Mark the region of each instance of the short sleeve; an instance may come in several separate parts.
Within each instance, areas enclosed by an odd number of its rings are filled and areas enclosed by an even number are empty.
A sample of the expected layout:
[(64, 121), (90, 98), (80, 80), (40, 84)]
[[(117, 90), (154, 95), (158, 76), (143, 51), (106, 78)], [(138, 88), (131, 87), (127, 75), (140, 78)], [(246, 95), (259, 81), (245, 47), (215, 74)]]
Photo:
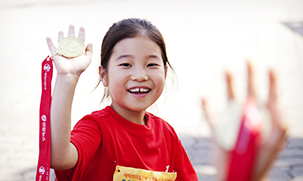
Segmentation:
[(100, 146), (102, 141), (101, 130), (98, 123), (95, 120), (92, 116), (86, 116), (80, 120), (75, 126), (71, 133), (71, 143), (74, 144), (77, 149), (78, 153), (78, 159), (77, 164), (74, 168), (67, 170), (56, 170), (56, 175), (58, 180), (81, 180), (82, 175), (83, 175), (85, 170), (91, 170), (92, 164), (89, 163), (93, 161), (93, 158), (96, 152)]

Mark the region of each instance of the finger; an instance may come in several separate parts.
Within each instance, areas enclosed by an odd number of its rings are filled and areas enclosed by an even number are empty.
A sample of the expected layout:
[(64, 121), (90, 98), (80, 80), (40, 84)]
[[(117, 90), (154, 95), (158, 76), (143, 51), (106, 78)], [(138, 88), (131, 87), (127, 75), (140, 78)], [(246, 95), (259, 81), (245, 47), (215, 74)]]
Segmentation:
[(91, 57), (92, 57), (93, 49), (93, 45), (90, 43), (89, 43), (86, 48), (85, 51), (85, 55)]
[(247, 89), (248, 93), (248, 96), (252, 96), (254, 99), (256, 96), (256, 92), (255, 77), (254, 79), (255, 74), (253, 65), (251, 61), (247, 61), (247, 66), (248, 78), (247, 82), (248, 80), (248, 85)]
[(78, 38), (81, 39), (84, 43), (85, 39), (85, 29), (82, 27), (80, 27), (79, 32)]
[(58, 42), (60, 42), (64, 37), (64, 33), (61, 31), (59, 31), (58, 34)]
[(228, 71), (226, 71), (225, 74), (226, 79), (227, 87), (228, 100), (231, 101), (229, 100), (234, 100), (235, 98), (234, 90), (233, 85), (233, 81), (231, 73)]
[(285, 115), (283, 115), (283, 111), (279, 109), (278, 100), (277, 85), (276, 74), (274, 70), (270, 68), (269, 73), (269, 94), (268, 101), (267, 105), (271, 115), (272, 124), (273, 128), (273, 132), (277, 131), (277, 134), (284, 134), (288, 128), (288, 124), (285, 119)]
[(69, 26), (68, 36), (75, 36), (75, 27), (72, 25)]
[(52, 40), (48, 37), (47, 36), (46, 40), (48, 47), (51, 53), (51, 54), (55, 54), (56, 52), (56, 48), (52, 42)]
[(212, 121), (211, 114), (209, 108), (209, 104), (207, 98), (203, 97), (202, 100), (202, 109), (204, 113), (205, 118), (210, 127), (213, 133), (214, 129), (214, 125)]

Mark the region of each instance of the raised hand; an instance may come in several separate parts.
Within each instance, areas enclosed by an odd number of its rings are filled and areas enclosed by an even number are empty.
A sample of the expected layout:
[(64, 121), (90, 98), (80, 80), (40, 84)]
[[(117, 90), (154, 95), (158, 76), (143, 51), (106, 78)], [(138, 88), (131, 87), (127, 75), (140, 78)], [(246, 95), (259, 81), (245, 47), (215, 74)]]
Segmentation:
[[(267, 107), (271, 116), (271, 130), (269, 134), (266, 138), (263, 138), (263, 142), (259, 145), (259, 149), (258, 153), (256, 157), (251, 176), (251, 180), (261, 180), (265, 177), (268, 170), (277, 156), (282, 147), (286, 137), (286, 133), (288, 126), (284, 119), (278, 103), (276, 76), (276, 74), (272, 68), (269, 72), (269, 93), (268, 98)], [(214, 138), (213, 144), (214, 163), (217, 168), (218, 172), (218, 176), (219, 180), (226, 180), (226, 176), (227, 164), (230, 152), (222, 148)], [(250, 61), (247, 65), (248, 73), (248, 81), (247, 96), (255, 98), (256, 94), (256, 91), (254, 79), (254, 70)], [(215, 127), (209, 106), (207, 101), (204, 97), (202, 100), (203, 108), (207, 122), (208, 122), (213, 133), (214, 133)], [(233, 80), (230, 72), (226, 72), (227, 93), (229, 101), (234, 101), (236, 96), (235, 96), (232, 84)]]
[[(47, 38), (46, 39), (47, 43), (55, 64), (57, 71), (58, 75), (62, 75), (69, 74), (75, 75), (79, 77), (82, 72), (88, 67), (91, 61), (92, 57), (92, 44), (88, 44), (85, 50), (84, 54), (74, 58), (67, 58), (56, 54), (57, 49), (56, 48), (53, 43), (51, 39), (49, 37)], [(78, 38), (82, 40), (84, 43), (85, 39), (85, 30), (82, 26), (79, 30), (79, 33)], [(73, 25), (69, 26), (68, 36), (75, 36), (75, 29)], [(64, 34), (61, 30), (58, 34), (58, 42), (64, 38)]]
[[(78, 158), (78, 153), (76, 147), (70, 143), (71, 121), (71, 110), (72, 106), (73, 98), (78, 80), (81, 74), (89, 65), (91, 61), (92, 57), (92, 44), (88, 44), (85, 50), (84, 54), (74, 58), (67, 58), (56, 54), (57, 51), (50, 38), (47, 38), (47, 43), (51, 53), (57, 70), (57, 74), (52, 98), (51, 115), (52, 122), (51, 127), (51, 167), (57, 169), (67, 169), (72, 168), (76, 165)], [(84, 28), (80, 28), (78, 37), (84, 42), (85, 38), (85, 32)], [(75, 30), (74, 26), (69, 26), (68, 36), (75, 36)], [(64, 34), (60, 31), (58, 34), (58, 42), (64, 38)]]

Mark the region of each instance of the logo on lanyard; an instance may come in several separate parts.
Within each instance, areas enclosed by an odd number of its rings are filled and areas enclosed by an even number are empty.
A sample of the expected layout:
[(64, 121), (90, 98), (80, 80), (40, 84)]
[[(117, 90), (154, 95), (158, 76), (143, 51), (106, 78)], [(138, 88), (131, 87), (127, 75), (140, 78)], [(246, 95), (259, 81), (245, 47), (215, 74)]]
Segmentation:
[(46, 137), (46, 124), (47, 118), (44, 114), (43, 116), (42, 114), (41, 119), (43, 122), (41, 123), (42, 129), (41, 127), (42, 131), (41, 133), (42, 137), (42, 139), (41, 137), (42, 141), (45, 141), (46, 140), (45, 135)]
[(45, 168), (42, 166), (40, 166), (39, 171), (40, 174), (43, 175), (44, 175), (45, 171)]
[(48, 74), (48, 73), (51, 69), (51, 65), (47, 63), (45, 63), (43, 67), (44, 72), (45, 70), (44, 75), (44, 79), (43, 83), (44, 87), (44, 90), (47, 90), (48, 84), (47, 85), (48, 81), (47, 83), (48, 79), (48, 76), (47, 78)]
[(49, 72), (51, 68), (50, 64), (46, 63), (43, 67), (43, 69), (47, 72)]

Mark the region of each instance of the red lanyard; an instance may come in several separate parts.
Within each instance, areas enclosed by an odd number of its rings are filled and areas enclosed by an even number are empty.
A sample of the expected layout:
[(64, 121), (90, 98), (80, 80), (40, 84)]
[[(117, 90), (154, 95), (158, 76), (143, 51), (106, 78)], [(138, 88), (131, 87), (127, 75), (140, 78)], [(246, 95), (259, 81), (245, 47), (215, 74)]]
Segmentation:
[(250, 180), (251, 175), (253, 170), (253, 167), (259, 147), (261, 130), (263, 125), (262, 124), (263, 120), (255, 104), (256, 104), (252, 98), (249, 98), (246, 103), (244, 107), (243, 114), (241, 122), (240, 129), (235, 147), (231, 152), (229, 163), (227, 169), (227, 181), (242, 180)]
[(39, 158), (36, 175), (36, 181), (45, 181), (49, 180), (50, 172), (50, 142), (51, 144), (50, 135), (50, 122), (51, 96), (51, 84), (53, 72), (53, 69), (52, 58), (48, 56), (42, 63), (42, 71), (41, 75), (42, 85), (42, 89), (40, 107), (40, 113), (39, 140)]

